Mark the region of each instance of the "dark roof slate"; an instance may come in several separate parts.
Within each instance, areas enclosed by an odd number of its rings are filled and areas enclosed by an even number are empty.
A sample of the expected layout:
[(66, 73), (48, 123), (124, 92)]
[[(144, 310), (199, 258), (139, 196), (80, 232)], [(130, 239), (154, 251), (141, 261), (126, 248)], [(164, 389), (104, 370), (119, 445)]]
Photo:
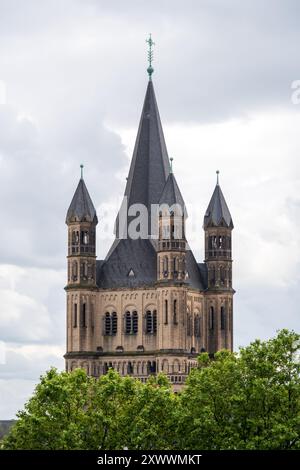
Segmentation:
[(175, 177), (173, 173), (171, 172), (168, 177), (161, 196), (159, 202), (160, 206), (162, 204), (166, 204), (170, 207), (174, 205), (174, 204), (179, 205), (186, 218), (187, 217), (187, 213), (186, 206), (179, 188)]
[[(119, 241), (111, 252), (109, 258), (105, 260), (97, 261), (97, 285), (102, 288), (106, 289), (115, 288), (133, 288), (146, 286), (150, 287), (155, 285), (157, 278), (157, 262), (156, 251), (153, 243), (149, 240), (138, 239), (138, 240), (125, 239)], [(189, 286), (203, 291), (207, 285), (207, 269), (201, 265), (198, 265), (191, 250), (187, 250), (186, 255), (186, 267), (188, 274), (186, 282)], [(130, 275), (132, 269), (134, 276)]]
[(77, 221), (81, 222), (86, 220), (86, 221), (98, 223), (96, 211), (84, 181), (81, 177), (73, 197), (71, 203), (67, 212), (66, 221), (67, 224), (73, 221)]
[(206, 212), (204, 218), (204, 229), (210, 226), (216, 226), (214, 227), (223, 226), (230, 228), (233, 228), (233, 223), (231, 215), (227, 205), (223, 194), (219, 184), (217, 184), (214, 191)]
[[(168, 156), (152, 81), (148, 81), (148, 84), (141, 117), (130, 169), (125, 191), (128, 207), (135, 203), (143, 204), (147, 207), (150, 221), (151, 213), (151, 204), (158, 204), (162, 197), (166, 199), (166, 203), (174, 200), (184, 202), (174, 176), (169, 176), (170, 168)], [(116, 227), (116, 237), (104, 261), (97, 261), (97, 285), (101, 288), (107, 289), (120, 288), (132, 288), (148, 286), (154, 286), (157, 279), (157, 265), (156, 241), (149, 238), (136, 240), (119, 237), (117, 216)], [(186, 264), (189, 275), (187, 282), (190, 286), (202, 290), (205, 284), (192, 252), (188, 249), (186, 259)], [(128, 223), (132, 220), (128, 218)]]
[(144, 204), (149, 210), (152, 204), (157, 204), (164, 187), (169, 171), (169, 160), (158, 108), (154, 91), (153, 82), (149, 80), (148, 84), (140, 121), (134, 150), (125, 191), (125, 195), (128, 199), (128, 206), (137, 203)]

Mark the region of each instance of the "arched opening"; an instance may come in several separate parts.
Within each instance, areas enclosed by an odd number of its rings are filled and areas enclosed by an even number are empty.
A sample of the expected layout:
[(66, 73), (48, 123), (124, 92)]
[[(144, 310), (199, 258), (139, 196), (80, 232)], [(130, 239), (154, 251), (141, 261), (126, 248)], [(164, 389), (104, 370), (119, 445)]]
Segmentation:
[(213, 286), (215, 285), (216, 279), (216, 271), (214, 266), (212, 267), (211, 267), (209, 271), (209, 275), (210, 285)]
[(199, 315), (197, 314), (194, 319), (194, 333), (195, 337), (200, 337), (201, 335), (201, 319)]
[(75, 281), (77, 280), (78, 276), (78, 265), (77, 261), (73, 261), (72, 266), (72, 280)]
[(173, 303), (173, 323), (176, 325), (178, 323), (177, 312), (177, 299), (175, 299)]
[(75, 303), (74, 306), (73, 322), (73, 327), (75, 327), (76, 328), (78, 323), (77, 312), (77, 303)]
[(116, 335), (117, 333), (117, 324), (118, 320), (117, 317), (117, 313), (115, 312), (113, 312), (111, 318), (111, 331), (112, 335)]
[(81, 325), (82, 327), (86, 327), (86, 303), (83, 303), (82, 306), (82, 310), (81, 314), (82, 312), (81, 319)]
[(167, 277), (168, 275), (168, 258), (166, 255), (163, 259), (163, 273), (164, 277)]
[(174, 277), (178, 277), (179, 265), (179, 261), (177, 255), (175, 258), (174, 256), (173, 263), (173, 269)]
[(165, 319), (164, 320), (164, 324), (167, 325), (168, 323), (168, 300), (165, 300), (164, 304), (165, 306), (164, 310), (165, 316), (164, 314)]
[(153, 333), (156, 333), (157, 331), (157, 312), (155, 309), (153, 312)]
[(225, 281), (226, 277), (225, 270), (224, 266), (221, 266), (220, 269), (220, 281), (221, 285), (225, 285)]
[(132, 332), (133, 334), (137, 334), (138, 332), (138, 315), (137, 311), (133, 311), (132, 316)]
[(226, 317), (225, 310), (224, 306), (221, 306), (220, 317), (220, 322), (221, 330), (225, 330), (226, 326)]
[(146, 333), (152, 333), (152, 315), (151, 311), (148, 310), (146, 313)]
[(157, 331), (157, 312), (155, 309), (152, 313), (149, 309), (146, 313), (145, 322), (146, 323), (145, 328), (145, 332), (149, 334), (155, 334)]
[(108, 336), (109, 335), (111, 334), (111, 317), (109, 312), (107, 312), (105, 313), (104, 322), (104, 335)]
[(131, 332), (131, 315), (129, 311), (126, 311), (125, 316), (125, 334), (130, 334)]
[(214, 309), (211, 305), (209, 312), (209, 329), (212, 330), (214, 329)]

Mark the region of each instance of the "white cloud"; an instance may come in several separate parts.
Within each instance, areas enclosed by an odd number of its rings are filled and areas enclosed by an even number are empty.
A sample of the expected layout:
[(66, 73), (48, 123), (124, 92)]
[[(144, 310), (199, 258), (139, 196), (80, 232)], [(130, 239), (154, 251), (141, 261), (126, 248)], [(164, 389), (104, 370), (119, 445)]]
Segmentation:
[(0, 378), (0, 389), (1, 393), (0, 408), (0, 415), (2, 420), (14, 419), (17, 411), (23, 409), (25, 402), (27, 402), (33, 392), (36, 382), (35, 380), (14, 379), (10, 380)]

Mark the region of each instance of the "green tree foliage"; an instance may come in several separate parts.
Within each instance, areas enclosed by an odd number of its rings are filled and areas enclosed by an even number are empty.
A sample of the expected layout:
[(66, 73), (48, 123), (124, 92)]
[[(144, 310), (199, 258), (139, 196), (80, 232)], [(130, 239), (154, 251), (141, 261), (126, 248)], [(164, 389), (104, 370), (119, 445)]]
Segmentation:
[(129, 377), (120, 377), (118, 373), (111, 369), (98, 380), (87, 376), (84, 370), (78, 369), (71, 373), (58, 373), (55, 369), (51, 369), (42, 378), (33, 396), (25, 406), (24, 411), (19, 412), (17, 421), (4, 441), (3, 449), (104, 449), (108, 450), (128, 448), (133, 449), (157, 449), (170, 447), (173, 438), (172, 429), (173, 415), (176, 408), (175, 404), (177, 397), (173, 393), (165, 376), (160, 374), (156, 377), (151, 377), (145, 385), (140, 382)]
[(212, 361), (205, 352), (199, 356), (199, 367), (192, 370), (182, 393), (174, 394), (167, 379), (163, 374), (150, 378), (146, 384), (129, 377), (120, 377), (113, 369), (97, 380), (87, 376), (83, 370), (78, 369), (71, 373), (59, 373), (53, 368), (43, 376), (32, 397), (18, 415), (18, 420), (3, 441), (3, 449), (144, 449), (300, 449), (300, 335), (283, 329), (276, 337), (266, 342), (256, 341), (246, 348), (241, 348), (239, 354), (221, 350)]
[(209, 361), (206, 353), (199, 357), (199, 368), (192, 371), (186, 387), (181, 395), (179, 410), (179, 430), (177, 444), (179, 448), (190, 449), (300, 449), (300, 366), (299, 362), (300, 336), (282, 329), (274, 339), (264, 342), (257, 340), (249, 346), (241, 349), (239, 355), (224, 351), (217, 353), (214, 361)]

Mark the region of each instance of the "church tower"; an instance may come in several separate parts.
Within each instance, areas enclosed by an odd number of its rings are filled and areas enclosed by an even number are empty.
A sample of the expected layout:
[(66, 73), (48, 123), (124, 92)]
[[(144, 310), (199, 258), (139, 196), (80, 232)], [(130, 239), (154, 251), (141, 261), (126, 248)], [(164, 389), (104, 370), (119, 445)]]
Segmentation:
[(175, 283), (181, 283), (185, 281), (186, 271), (185, 255), (186, 251), (185, 222), (187, 217), (187, 213), (183, 199), (171, 168), (170, 173), (168, 177), (159, 202), (159, 236), (157, 256), (157, 266), (158, 270), (157, 275), (160, 282), (172, 281)]
[(218, 181), (204, 218), (205, 246), (205, 262), (198, 263), (187, 242), (186, 228), (187, 210), (169, 159), (153, 83), (152, 50), (153, 42), (150, 35), (148, 57), (148, 81), (134, 148), (123, 199), (116, 221), (115, 238), (105, 258), (96, 261), (96, 238), (97, 214), (82, 175), (67, 213), (66, 221), (68, 228), (68, 282), (66, 287), (67, 299), (67, 336), (66, 369), (70, 371), (78, 367), (85, 369), (89, 375), (97, 377), (107, 373), (109, 368), (115, 369), (121, 375), (131, 375), (145, 383), (150, 375), (164, 372), (175, 390), (181, 389), (192, 367), (197, 367), (197, 357), (203, 350), (212, 354), (223, 348), (232, 349), (232, 302), (233, 296), (232, 277), (231, 235), (233, 227), (232, 219)]
[(68, 328), (67, 347), (68, 351), (83, 351), (93, 346), (94, 311), (96, 283), (96, 228), (98, 221), (95, 208), (89, 194), (83, 178), (83, 165), (81, 165), (81, 177), (68, 210), (66, 218), (66, 223), (68, 227), (68, 282), (65, 288), (67, 292), (67, 318)]
[(217, 183), (205, 215), (203, 227), (205, 232), (205, 261), (207, 268), (208, 275), (207, 280), (208, 284), (206, 305), (208, 324), (208, 349), (211, 354), (220, 349), (224, 348), (232, 350), (232, 300), (234, 292), (232, 285), (232, 237), (233, 221), (219, 183), (219, 173), (217, 170)]

